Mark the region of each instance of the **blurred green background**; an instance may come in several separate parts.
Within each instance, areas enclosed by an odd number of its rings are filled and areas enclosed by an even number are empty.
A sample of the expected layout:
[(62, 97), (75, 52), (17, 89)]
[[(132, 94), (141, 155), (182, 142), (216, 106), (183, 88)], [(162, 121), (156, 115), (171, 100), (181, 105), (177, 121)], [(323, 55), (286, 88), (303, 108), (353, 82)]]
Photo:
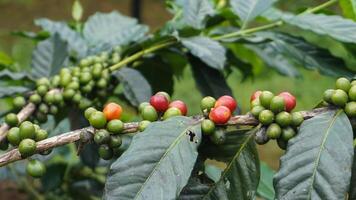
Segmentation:
[[(10, 35), (11, 31), (22, 30), (35, 31), (37, 30), (33, 23), (33, 19), (43, 17), (55, 20), (67, 20), (71, 19), (71, 8), (73, 1), (69, 0), (0, 0), (0, 51), (4, 51), (16, 60), (23, 67), (28, 67), (31, 57), (31, 53), (34, 46), (32, 41)], [(306, 109), (310, 109), (317, 104), (325, 89), (333, 87), (334, 78), (324, 76), (312, 71), (301, 70), (303, 76), (295, 79), (281, 76), (268, 68), (259, 68), (258, 75), (242, 82), (242, 76), (237, 70), (233, 70), (227, 79), (230, 86), (243, 112), (247, 112), (249, 108), (249, 99), (252, 92), (256, 90), (270, 90), (277, 93), (283, 91), (289, 91), (295, 95), (298, 99), (297, 110)], [(190, 69), (186, 67), (182, 78), (175, 80), (175, 92), (172, 98), (185, 100), (189, 107), (189, 114), (194, 114), (199, 113), (199, 103), (201, 96), (195, 86), (192, 78)], [(165, 10), (164, 0), (142, 0), (142, 23), (148, 24), (153, 31), (162, 25), (170, 18), (170, 14)], [(82, 0), (81, 2), (84, 8), (84, 18), (85, 18), (96, 12), (108, 12), (114, 10), (118, 10), (126, 15), (130, 15), (130, 8), (131, 0)], [(274, 169), (278, 168), (279, 162), (279, 157), (283, 152), (276, 147), (278, 146), (270, 142), (269, 144), (259, 148), (261, 159), (265, 161)], [(296, 2), (291, 0), (284, 0), (279, 2), (279, 7), (286, 10), (298, 11), (307, 7), (319, 4), (321, 1), (300, 0)]]

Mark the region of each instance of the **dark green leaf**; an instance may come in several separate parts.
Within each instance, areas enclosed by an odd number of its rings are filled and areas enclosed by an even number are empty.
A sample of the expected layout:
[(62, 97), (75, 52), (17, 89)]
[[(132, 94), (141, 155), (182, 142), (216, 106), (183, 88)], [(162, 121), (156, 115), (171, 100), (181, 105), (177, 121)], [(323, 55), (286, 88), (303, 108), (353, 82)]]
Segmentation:
[(40, 41), (48, 38), (49, 36), (50, 38), (50, 34), (46, 31), (41, 31), (37, 33), (33, 32), (25, 31), (15, 31), (11, 32), (12, 35), (19, 36), (24, 38), (33, 39), (31, 40), (36, 40)]
[(29, 88), (22, 86), (9, 86), (3, 87), (4, 86), (0, 87), (0, 98), (13, 95), (16, 94), (22, 94), (26, 92), (30, 91), (30, 88)]
[(182, 7), (183, 11), (183, 17), (182, 17), (184, 24), (186, 24), (192, 27), (197, 29), (201, 29), (205, 27), (206, 18), (215, 14), (214, 8), (209, 0), (176, 0), (177, 4)]
[(107, 43), (113, 45), (125, 45), (131, 42), (137, 41), (143, 39), (148, 31), (148, 27), (143, 25), (138, 24), (137, 20), (123, 15), (116, 11), (109, 13), (101, 13), (99, 12), (91, 16), (85, 24), (84, 26), (83, 33), (84, 37), (91, 45), (95, 46), (98, 44)]
[(203, 174), (201, 175), (192, 176), (191, 178), (190, 178), (188, 183), (184, 188), (180, 194), (178, 199), (181, 200), (201, 200), (204, 195), (208, 192), (210, 187), (215, 183), (204, 176), (206, 175)]
[(0, 71), (0, 79), (3, 80), (7, 78), (11, 79), (12, 80), (19, 80), (28, 79), (29, 77), (28, 78), (28, 73), (26, 72), (13, 72), (9, 70), (5, 69)]
[(32, 57), (33, 57), (31, 65), (32, 67), (31, 75), (33, 78), (50, 77), (58, 73), (65, 63), (68, 57), (67, 52), (67, 44), (61, 40), (59, 36), (56, 34), (50, 38), (39, 43), (33, 52)]
[(92, 168), (95, 168), (98, 164), (100, 160), (100, 158), (98, 152), (99, 147), (98, 145), (93, 143), (88, 143), (90, 144), (86, 144), (80, 154), (80, 158), (84, 165), (86, 165)]
[(8, 55), (4, 52), (0, 52), (0, 67), (1, 65), (4, 66), (8, 66), (14, 63), (13, 59)]
[(356, 1), (354, 0), (339, 0), (339, 3), (345, 17), (349, 18), (355, 21), (356, 19)]
[(275, 173), (266, 163), (262, 162), (260, 164), (260, 179), (257, 191), (257, 195), (267, 200), (274, 200), (275, 194), (273, 186), (273, 177)]
[(226, 61), (226, 51), (224, 47), (218, 42), (211, 39), (207, 37), (201, 36), (195, 36), (197, 37), (183, 38), (182, 37), (182, 42), (184, 46), (190, 50), (191, 54), (199, 58), (209, 66), (216, 69), (221, 70), (223, 69)]
[[(355, 157), (354, 157), (352, 167), (352, 174), (350, 184), (349, 194), (349, 198), (347, 199), (351, 200), (356, 199), (356, 161)], [(356, 155), (356, 148), (354, 148), (354, 156)]]
[(42, 186), (45, 191), (50, 191), (58, 188), (62, 183), (67, 166), (67, 164), (65, 163), (53, 163), (55, 164), (50, 164), (50, 165), (46, 167), (46, 172), (42, 178), (41, 177)]
[(305, 121), (301, 126), (298, 135), (289, 141), (286, 153), (281, 159), (281, 164), (280, 169), (276, 174), (274, 178), (274, 184), (276, 192), (276, 199), (322, 199), (324, 200), (345, 199), (349, 187), (351, 175), (351, 167), (354, 153), (353, 146), (353, 134), (350, 122), (343, 110), (331, 110)]
[(187, 183), (197, 158), (198, 154), (197, 149), (198, 145), (195, 141), (191, 141), (187, 131), (189, 130), (196, 134), (194, 139), (199, 142), (201, 139), (200, 124), (190, 118), (184, 117), (174, 117), (162, 122), (155, 122), (150, 124), (145, 131), (135, 135), (131, 144), (127, 151), (124, 152), (120, 158), (111, 165), (110, 170), (105, 187), (105, 199), (118, 199), (122, 200), (129, 199), (143, 199), (147, 200), (168, 199), (175, 199)]
[(124, 89), (124, 93), (125, 97), (129, 100), (132, 105), (137, 106), (141, 103), (149, 101), (149, 100), (152, 95), (152, 91), (151, 87), (147, 81), (142, 75), (140, 72), (134, 69), (130, 68), (122, 68), (113, 75), (118, 78), (123, 85)]

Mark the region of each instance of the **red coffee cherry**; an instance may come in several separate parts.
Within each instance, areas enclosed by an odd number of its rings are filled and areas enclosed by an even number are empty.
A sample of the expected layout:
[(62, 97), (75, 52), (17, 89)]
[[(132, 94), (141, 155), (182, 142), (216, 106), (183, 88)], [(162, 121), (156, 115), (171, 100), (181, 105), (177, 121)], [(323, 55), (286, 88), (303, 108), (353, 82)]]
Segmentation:
[(278, 95), (279, 96), (280, 96), (284, 98), (285, 102), (286, 111), (289, 112), (295, 108), (296, 104), (296, 99), (293, 95), (288, 92), (283, 92)]
[(222, 106), (226, 106), (231, 112), (234, 112), (237, 106), (237, 104), (235, 100), (231, 96), (225, 95), (223, 96), (222, 96), (216, 101), (215, 106), (216, 107)]
[(250, 98), (250, 102), (251, 102), (257, 98), (259, 98), (260, 94), (261, 96), (262, 91), (258, 90), (256, 91), (252, 94)]
[(179, 100), (176, 100), (174, 101), (169, 104), (169, 108), (173, 107), (177, 108), (182, 112), (180, 113), (184, 116), (186, 116), (187, 112), (187, 107), (185, 103), (183, 101)]
[(231, 116), (231, 112), (229, 108), (225, 106), (220, 106), (213, 108), (209, 114), (209, 119), (213, 121), (216, 124), (225, 124), (229, 120)]
[(157, 94), (153, 96), (150, 99), (150, 104), (159, 112), (164, 112), (168, 109), (169, 103), (168, 99), (163, 95), (161, 94)]

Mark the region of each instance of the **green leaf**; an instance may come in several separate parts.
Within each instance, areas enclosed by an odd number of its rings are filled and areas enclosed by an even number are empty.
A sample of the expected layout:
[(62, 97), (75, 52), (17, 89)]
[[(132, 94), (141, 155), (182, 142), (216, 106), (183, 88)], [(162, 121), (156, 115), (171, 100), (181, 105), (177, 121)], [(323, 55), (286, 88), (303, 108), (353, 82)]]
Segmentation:
[(331, 110), (305, 121), (301, 126), (298, 135), (288, 142), (287, 150), (285, 155), (281, 157), (281, 164), (280, 169), (276, 174), (274, 178), (274, 184), (276, 192), (276, 199), (322, 199), (324, 200), (345, 199), (349, 187), (351, 175), (351, 167), (354, 153), (353, 146), (353, 134), (350, 122), (343, 110)]
[(33, 78), (50, 77), (58, 73), (65, 63), (68, 57), (66, 49), (67, 49), (67, 44), (62, 41), (56, 33), (55, 35), (50, 38), (39, 43), (33, 52), (31, 65), (32, 67), (31, 75)]
[(0, 65), (7, 66), (8, 66), (14, 63), (13, 59), (8, 55), (4, 52), (0, 52)]
[(193, 55), (199, 58), (205, 63), (209, 66), (216, 69), (221, 70), (223, 69), (226, 61), (226, 51), (225, 49), (220, 43), (213, 40), (207, 37), (201, 36), (195, 36), (197, 37), (183, 38), (182, 39), (182, 44), (187, 48), (188, 48)]
[(26, 92), (30, 91), (30, 88), (29, 88), (22, 86), (9, 86), (3, 87), (4, 86), (0, 87), (0, 98), (13, 95), (16, 94), (22, 94)]
[(349, 198), (347, 199), (353, 200), (351, 199), (356, 199), (356, 161), (355, 157), (356, 153), (356, 148), (354, 148), (354, 157), (352, 167), (352, 174), (350, 184), (349, 194)]
[(260, 15), (269, 8), (271, 7), (276, 0), (231, 0), (230, 2), (232, 9), (240, 18), (242, 22), (242, 28), (246, 27), (247, 23), (253, 20)]
[(137, 20), (123, 15), (116, 11), (109, 13), (101, 13), (99, 12), (91, 16), (87, 21), (84, 26), (83, 33), (84, 37), (91, 45), (95, 46), (102, 43), (107, 43), (113, 46), (116, 45), (124, 45), (143, 39), (148, 31), (148, 27), (143, 25), (138, 24)]
[(26, 72), (13, 72), (7, 69), (5, 69), (0, 71), (0, 76), (1, 80), (0, 83), (3, 79), (4, 81), (4, 78), (8, 78), (12, 80), (19, 80), (28, 79), (29, 77), (28, 78), (28, 73)]
[[(129, 148), (111, 165), (109, 174), (106, 181), (104, 199), (118, 199), (122, 200), (129, 199), (150, 199), (154, 200), (159, 199), (175, 199), (187, 183), (196, 161), (198, 155), (197, 148), (201, 139), (200, 124), (191, 118), (183, 117), (174, 117), (162, 122), (154, 122), (149, 125), (145, 131), (135, 135)], [(198, 142), (192, 141), (187, 133), (189, 130), (196, 134), (195, 138)]]
[(215, 13), (214, 9), (212, 5), (209, 1), (210, 0), (176, 0), (177, 4), (183, 8), (183, 23), (197, 29), (201, 29), (205, 27), (206, 18), (209, 16), (213, 16)]
[(136, 70), (131, 68), (122, 68), (113, 75), (118, 78), (123, 85), (124, 89), (124, 93), (125, 97), (129, 100), (132, 105), (137, 106), (141, 103), (149, 101), (149, 100), (152, 95), (152, 91), (151, 87), (148, 82), (139, 71)]
[(69, 28), (67, 24), (64, 22), (58, 22), (43, 18), (35, 20), (35, 24), (51, 34), (51, 36), (58, 34), (63, 41), (67, 42), (69, 49), (70, 52), (76, 54), (80, 57), (84, 57), (87, 53), (88, 49), (88, 46), (86, 42), (81, 36), (80, 34)]
[(207, 178), (206, 178), (205, 174), (201, 174), (203, 175), (199, 175), (193, 176), (190, 178), (188, 183), (184, 188), (180, 194), (178, 198), (180, 200), (201, 200), (204, 195), (209, 191), (209, 188), (215, 183)]
[(260, 179), (257, 191), (257, 195), (267, 200), (274, 200), (275, 194), (275, 192), (273, 186), (273, 177), (275, 173), (266, 163), (262, 162), (260, 164)]
[(15, 31), (11, 32), (11, 35), (13, 35), (25, 38), (30, 39), (37, 41), (40, 41), (48, 38), (49, 36), (50, 38), (50, 34), (46, 31), (39, 31), (38, 33), (27, 31)]
[(46, 167), (46, 172), (43, 177), (41, 177), (42, 186), (44, 190), (48, 192), (49, 191), (56, 189), (61, 186), (64, 177), (67, 166), (67, 164), (65, 163), (55, 163)]
[(354, 0), (339, 0), (339, 4), (345, 17), (349, 18), (355, 21), (356, 19), (356, 1)]
[(83, 8), (79, 0), (75, 0), (72, 7), (72, 16), (75, 21), (80, 21), (82, 17), (83, 13)]

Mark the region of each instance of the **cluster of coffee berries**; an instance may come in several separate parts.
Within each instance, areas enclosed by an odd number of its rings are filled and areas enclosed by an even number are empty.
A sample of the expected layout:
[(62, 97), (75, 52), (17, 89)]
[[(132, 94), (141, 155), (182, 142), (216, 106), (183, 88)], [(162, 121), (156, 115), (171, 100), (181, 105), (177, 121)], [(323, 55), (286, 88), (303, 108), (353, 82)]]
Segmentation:
[(258, 144), (263, 144), (267, 143), (271, 139), (276, 139), (278, 144), (281, 149), (285, 149), (288, 141), (296, 135), (296, 129), (300, 126), (304, 119), (302, 114), (299, 112), (290, 113), (296, 107), (296, 100), (294, 96), (288, 92), (283, 92), (275, 96), (271, 91), (257, 91), (252, 94), (250, 101), (251, 105), (251, 114), (262, 124), (262, 128), (260, 130), (256, 135), (255, 139)]
[(139, 112), (144, 121), (140, 123), (144, 124), (142, 125), (148, 124), (148, 122), (150, 122), (160, 120), (165, 120), (171, 117), (176, 116), (183, 116), (187, 115), (188, 110), (186, 105), (183, 101), (179, 100), (177, 100), (171, 101), (170, 95), (168, 93), (160, 91), (151, 97), (149, 102), (144, 102), (139, 105)]
[(235, 110), (237, 106), (237, 103), (233, 97), (226, 95), (222, 96), (216, 100), (216, 99), (210, 96), (205, 97), (201, 100), (201, 104), (200, 106), (203, 113), (204, 113), (205, 119), (202, 121), (201, 126), (202, 133), (209, 136), (212, 142), (216, 144), (220, 144), (224, 143), (225, 139), (225, 135), (223, 130), (216, 128), (216, 125), (222, 125), (227, 123), (231, 117), (232, 114)]
[[(20, 153), (22, 158), (27, 158), (35, 154), (37, 149), (37, 145), (36, 142), (46, 139), (48, 135), (47, 131), (42, 129), (37, 125), (29, 121), (25, 121), (20, 124), (18, 119), (16, 115), (12, 113), (6, 115), (5, 122), (11, 127), (7, 133), (6, 139), (2, 141), (0, 146), (1, 150), (7, 150), (10, 143), (12, 147), (17, 147)], [(37, 178), (42, 176), (46, 170), (45, 165), (41, 162), (37, 160), (30, 160), (27, 165), (27, 173), (32, 176)], [(47, 155), (50, 151), (40, 152), (42, 154)]]
[(122, 143), (122, 139), (120, 136), (124, 129), (124, 123), (120, 120), (122, 112), (122, 109), (120, 105), (115, 103), (109, 103), (104, 106), (103, 111), (99, 111), (92, 107), (87, 108), (84, 113), (86, 118), (89, 122), (92, 127), (95, 128), (94, 137), (94, 142), (99, 145), (98, 153), (101, 158), (105, 160), (109, 160), (120, 153), (122, 149), (119, 149)]
[(335, 89), (329, 89), (324, 92), (323, 98), (326, 103), (332, 105), (339, 107), (344, 109), (345, 113), (350, 117), (356, 117), (356, 79), (351, 82), (346, 78), (341, 78), (337, 79), (335, 85)]

